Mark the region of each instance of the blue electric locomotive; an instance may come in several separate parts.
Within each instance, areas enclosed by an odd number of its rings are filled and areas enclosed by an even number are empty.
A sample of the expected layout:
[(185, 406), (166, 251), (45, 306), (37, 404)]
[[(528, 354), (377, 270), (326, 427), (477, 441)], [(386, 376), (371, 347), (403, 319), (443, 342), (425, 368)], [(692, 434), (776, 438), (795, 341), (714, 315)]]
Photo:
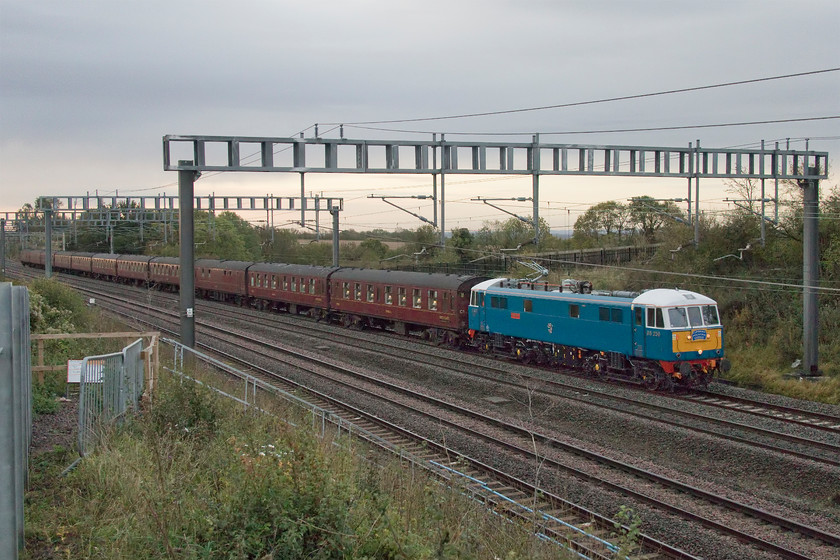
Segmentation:
[(469, 333), (474, 345), (482, 351), (512, 355), (526, 363), (550, 364), (580, 369), (604, 377), (616, 376), (639, 383), (653, 389), (669, 389), (675, 386), (693, 387), (707, 385), (716, 371), (728, 370), (729, 364), (724, 358), (723, 332), (715, 301), (698, 293), (675, 289), (656, 289), (641, 293), (592, 291), (590, 283), (568, 280), (553, 289), (548, 284), (496, 278), (473, 286), (469, 310)]

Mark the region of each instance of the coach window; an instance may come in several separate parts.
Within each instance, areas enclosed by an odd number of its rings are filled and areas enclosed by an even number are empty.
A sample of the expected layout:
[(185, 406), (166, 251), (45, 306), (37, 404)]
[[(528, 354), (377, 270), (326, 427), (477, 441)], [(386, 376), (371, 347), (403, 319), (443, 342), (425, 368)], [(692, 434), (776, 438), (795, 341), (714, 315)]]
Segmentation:
[(532, 312), (532, 300), (526, 299), (523, 302), (523, 308), (524, 312)]
[(428, 308), (431, 310), (438, 310), (438, 292), (435, 290), (428, 290)]
[(420, 308), (421, 306), (421, 290), (417, 288), (413, 288), (413, 296), (412, 301), (414, 309), (415, 308)]
[(579, 305), (575, 304), (570, 304), (569, 307), (569, 316), (572, 318), (579, 318), (580, 316), (580, 310)]
[(310, 278), (309, 281), (309, 293), (311, 294), (315, 294), (316, 292), (316, 282), (314, 278)]
[(350, 284), (347, 282), (343, 282), (343, 297), (346, 299), (350, 299)]
[(274, 275), (271, 276), (272, 283), (271, 285), (272, 289), (276, 289), (277, 287), (278, 282), (277, 281), (277, 277)]
[(354, 290), (354, 296), (355, 300), (360, 301), (361, 301), (361, 292), (362, 294), (361, 287), (361, 283), (355, 283)]
[(401, 306), (406, 306), (407, 302), (406, 288), (402, 287), (401, 286), (398, 290), (398, 304)]
[(385, 289), (385, 304), (392, 305), (393, 301), (392, 286), (386, 286)]
[(367, 301), (370, 302), (374, 302), (375, 298), (374, 297), (374, 286), (368, 283), (367, 288)]

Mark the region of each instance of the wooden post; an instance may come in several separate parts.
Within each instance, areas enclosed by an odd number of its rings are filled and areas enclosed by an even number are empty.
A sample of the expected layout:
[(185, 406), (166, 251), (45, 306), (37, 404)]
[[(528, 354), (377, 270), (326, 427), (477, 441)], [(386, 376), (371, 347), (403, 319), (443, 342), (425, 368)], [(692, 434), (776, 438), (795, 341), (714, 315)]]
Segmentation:
[[(44, 339), (38, 340), (37, 353), (37, 358), (38, 366), (44, 366)], [(37, 372), (38, 383), (43, 385), (45, 381), (43, 369)]]

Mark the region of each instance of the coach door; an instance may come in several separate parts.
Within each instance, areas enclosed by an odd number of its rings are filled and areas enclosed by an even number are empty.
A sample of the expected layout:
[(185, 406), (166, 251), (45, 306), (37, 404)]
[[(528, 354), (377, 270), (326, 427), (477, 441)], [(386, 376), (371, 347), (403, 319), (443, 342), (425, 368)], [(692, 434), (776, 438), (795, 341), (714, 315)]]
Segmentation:
[(632, 329), (633, 335), (633, 355), (637, 357), (643, 357), (645, 354), (645, 338), (646, 334), (645, 323), (645, 308), (641, 306), (633, 306), (633, 325)]

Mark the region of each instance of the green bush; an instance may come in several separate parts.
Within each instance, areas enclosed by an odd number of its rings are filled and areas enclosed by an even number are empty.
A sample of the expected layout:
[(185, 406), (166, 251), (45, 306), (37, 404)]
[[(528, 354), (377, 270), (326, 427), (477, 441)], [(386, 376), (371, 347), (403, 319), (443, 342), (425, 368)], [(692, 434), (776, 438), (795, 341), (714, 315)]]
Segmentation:
[(463, 496), (463, 488), (441, 486), (395, 461), (383, 467), (367, 460), (353, 448), (359, 444), (347, 436), (319, 438), (310, 432), (311, 419), (301, 412), (282, 411), (288, 423), (268, 415), (248, 411), (188, 381), (181, 383), (163, 377), (151, 406), (141, 417), (106, 436), (95, 454), (88, 456), (61, 484), (42, 491), (35, 487), (28, 497), (27, 544), (23, 560), (46, 557), (207, 559), (211, 558), (308, 559), (368, 558), (373, 559), (420, 558), (562, 558), (556, 546), (537, 540), (528, 529), (499, 518)]
[(58, 410), (59, 404), (56, 400), (56, 391), (50, 387), (45, 383), (34, 383), (32, 389), (32, 411), (34, 415), (55, 414)]

